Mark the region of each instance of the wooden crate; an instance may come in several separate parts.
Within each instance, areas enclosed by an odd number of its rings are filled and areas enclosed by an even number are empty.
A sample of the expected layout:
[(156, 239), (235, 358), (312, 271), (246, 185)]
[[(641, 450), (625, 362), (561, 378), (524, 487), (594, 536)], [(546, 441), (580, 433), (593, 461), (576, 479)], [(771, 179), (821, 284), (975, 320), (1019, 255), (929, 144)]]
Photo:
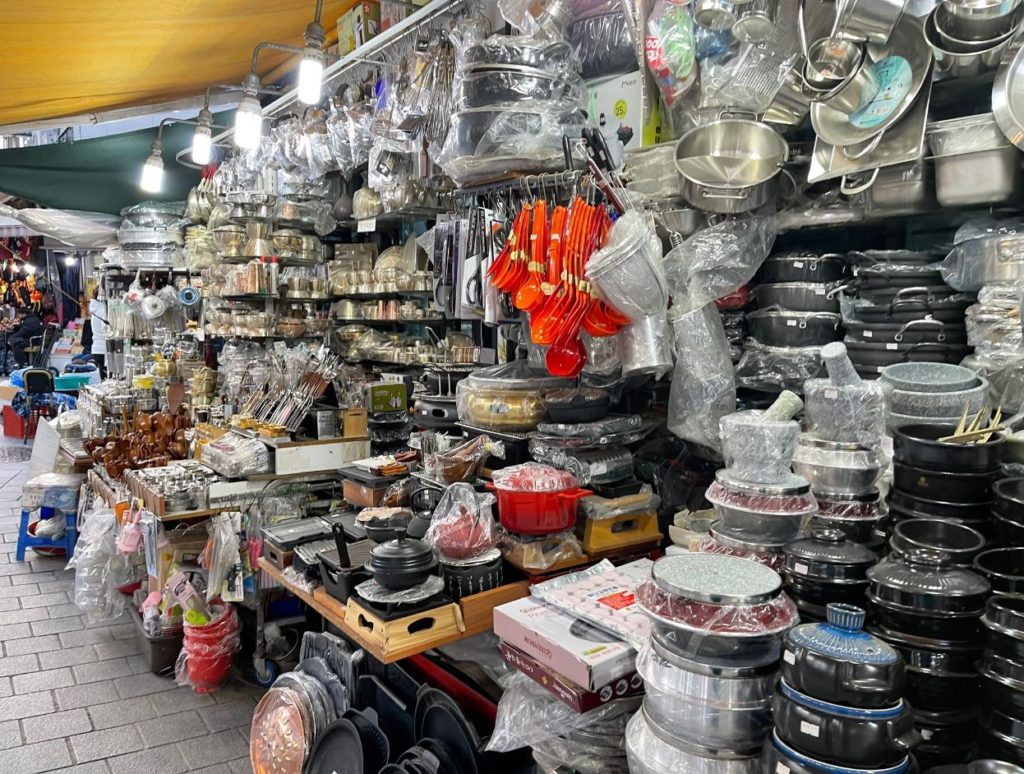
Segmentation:
[(361, 606), (357, 600), (351, 598), (345, 607), (344, 629), (369, 645), (371, 652), (396, 659), (411, 653), (417, 653), (459, 639), (465, 628), (461, 608), (456, 604), (452, 603), (389, 621), (384, 620)]
[(494, 589), (463, 597), (459, 602), (467, 636), (489, 630), (493, 627), (493, 611), (495, 607), (529, 595), (529, 582), (525, 580), (502, 585)]

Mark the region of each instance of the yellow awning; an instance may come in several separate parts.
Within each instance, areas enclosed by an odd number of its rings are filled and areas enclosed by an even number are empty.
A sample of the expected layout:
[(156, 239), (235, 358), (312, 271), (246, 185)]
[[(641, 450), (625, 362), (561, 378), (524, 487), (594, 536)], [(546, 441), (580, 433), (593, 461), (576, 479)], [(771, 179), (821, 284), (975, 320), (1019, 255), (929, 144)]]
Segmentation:
[[(313, 18), (316, 0), (13, 0), (0, 4), (0, 126), (164, 102), (203, 93), (210, 83), (239, 83), (250, 67), (252, 47), (263, 41), (302, 45), (304, 28)], [(324, 0), (322, 19), (329, 45), (337, 41), (336, 20), (357, 0)], [(266, 50), (259, 58), (259, 73), (265, 76), (288, 59), (288, 55)]]

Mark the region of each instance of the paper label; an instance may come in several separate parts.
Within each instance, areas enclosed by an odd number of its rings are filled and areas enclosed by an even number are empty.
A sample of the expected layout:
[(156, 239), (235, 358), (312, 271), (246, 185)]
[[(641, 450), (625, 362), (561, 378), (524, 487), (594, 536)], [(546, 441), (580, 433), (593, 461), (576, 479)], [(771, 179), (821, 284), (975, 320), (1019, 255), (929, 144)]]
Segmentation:
[(826, 295), (827, 291), (825, 288), (815, 288), (814, 293), (816, 295), (822, 295), (820, 296)]
[(373, 233), (376, 229), (376, 218), (369, 218), (357, 221), (357, 233)]
[(791, 769), (786, 765), (780, 762), (781, 763), (777, 763), (775, 771), (776, 771), (776, 774), (790, 774)]
[(801, 574), (807, 574), (809, 570), (808, 565), (801, 563), (794, 563), (794, 570)]
[(800, 726), (800, 732), (807, 735), (817, 738), (820, 734), (820, 730), (818, 726), (812, 724), (805, 721), (801, 721)]
[(597, 601), (606, 606), (615, 610), (620, 610), (635, 605), (635, 596), (633, 592), (627, 591), (620, 591), (613, 594), (598, 598)]
[(788, 650), (783, 653), (783, 660), (787, 663), (792, 665), (796, 665), (796, 657), (794, 653)]
[(796, 320), (787, 320), (787, 326), (792, 327), (796, 327), (798, 323)]
[(864, 330), (861, 335), (865, 338), (872, 338), (873, 336), (873, 332), (869, 330)]
[(886, 343), (886, 347), (885, 345), (886, 350), (893, 351), (897, 351), (898, 349), (898, 344), (896, 343)]
[(871, 66), (874, 75), (879, 85), (879, 90), (870, 103), (850, 116), (849, 121), (852, 126), (861, 129), (871, 129), (881, 124), (899, 109), (913, 82), (913, 71), (910, 64), (903, 56), (890, 56)]
[(805, 264), (805, 262), (801, 261), (794, 261), (793, 266), (796, 268), (803, 268)]

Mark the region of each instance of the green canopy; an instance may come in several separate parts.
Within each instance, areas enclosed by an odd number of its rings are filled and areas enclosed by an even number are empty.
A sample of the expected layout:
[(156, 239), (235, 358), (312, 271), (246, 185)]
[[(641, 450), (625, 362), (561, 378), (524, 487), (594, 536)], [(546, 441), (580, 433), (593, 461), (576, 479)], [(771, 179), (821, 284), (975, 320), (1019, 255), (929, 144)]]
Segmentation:
[(140, 174), (156, 135), (156, 128), (100, 138), (0, 151), (0, 192), (20, 197), (50, 208), (118, 213), (125, 207), (144, 200), (183, 201), (199, 179), (199, 170), (180, 165), (174, 159), (179, 150), (191, 145), (194, 127), (186, 124), (168, 124), (162, 134), (164, 168), (163, 188), (159, 194), (145, 193), (139, 187)]

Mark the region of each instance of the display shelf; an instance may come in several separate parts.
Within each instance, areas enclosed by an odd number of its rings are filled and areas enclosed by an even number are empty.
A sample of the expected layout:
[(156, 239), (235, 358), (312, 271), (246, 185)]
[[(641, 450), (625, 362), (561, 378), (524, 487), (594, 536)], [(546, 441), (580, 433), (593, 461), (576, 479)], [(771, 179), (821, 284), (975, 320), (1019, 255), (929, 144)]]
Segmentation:
[(331, 319), (338, 325), (346, 325), (359, 324), (371, 326), (416, 325), (432, 326), (443, 325), (449, 322), (444, 318), (416, 319), (383, 319), (379, 320), (367, 319), (347, 319), (345, 320), (333, 318)]
[(362, 293), (358, 292), (350, 292), (332, 296), (332, 300), (384, 300), (398, 298), (410, 298), (414, 299), (433, 298), (433, 291), (429, 290), (406, 290), (404, 291), (391, 291), (369, 292)]
[(421, 207), (410, 207), (391, 211), (383, 212), (373, 217), (360, 219), (345, 219), (337, 222), (340, 228), (353, 228), (362, 233), (371, 233), (377, 224), (383, 224), (388, 225), (409, 220), (417, 220), (432, 219), (447, 211), (445, 208)]
[(317, 586), (311, 594), (285, 578), (283, 572), (264, 558), (259, 558), (258, 566), (287, 590), (303, 601), (375, 658), (383, 663), (391, 663), (490, 630), (493, 624), (493, 609), (497, 606), (529, 595), (529, 583), (525, 580), (507, 584), (486, 592), (465, 597), (457, 605), (461, 619), (458, 632), (420, 640), (414, 643), (393, 648), (385, 647), (346, 621), (347, 606), (329, 595), (323, 586)]

